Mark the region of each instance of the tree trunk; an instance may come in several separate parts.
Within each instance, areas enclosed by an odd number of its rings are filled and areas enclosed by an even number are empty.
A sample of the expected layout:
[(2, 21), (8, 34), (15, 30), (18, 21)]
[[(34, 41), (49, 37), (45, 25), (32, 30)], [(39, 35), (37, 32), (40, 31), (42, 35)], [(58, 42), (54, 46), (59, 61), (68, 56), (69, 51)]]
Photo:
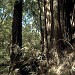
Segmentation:
[(49, 55), (48, 42), (48, 36), (47, 29), (46, 16), (47, 9), (46, 5), (47, 1), (45, 0), (44, 1), (44, 13), (45, 21), (44, 19), (45, 24), (44, 22), (45, 26), (45, 39), (46, 51), (47, 60), (49, 60)]
[[(19, 59), (18, 59), (20, 56), (19, 54), (17, 59), (17, 54), (15, 52), (17, 51), (18, 52), (18, 49), (15, 49), (15, 46), (16, 48), (18, 47), (16, 45), (18, 45), (21, 48), (22, 47), (22, 0), (19, 0), (19, 1), (15, 1), (15, 4), (14, 5), (13, 23), (12, 23), (12, 49), (10, 54), (10, 61), (11, 61), (10, 68), (9, 68), (9, 73), (10, 73), (10, 75), (14, 75), (13, 69), (14, 70), (14, 67), (16, 65), (16, 61), (19, 61)], [(15, 50), (17, 50), (15, 51)], [(15, 64), (15, 65), (14, 65)], [(18, 65), (17, 66), (18, 66)]]
[(43, 53), (44, 49), (44, 30), (42, 25), (41, 14), (42, 10), (41, 12), (41, 5), (40, 0), (38, 0), (39, 13), (40, 25), (41, 37), (41, 49)]
[(62, 39), (62, 29), (60, 28), (62, 28), (60, 20), (60, 0), (58, 0), (58, 26), (59, 32), (58, 33), (59, 39)]
[(58, 1), (58, 10), (57, 8), (58, 12), (58, 20), (57, 18), (58, 22), (57, 32), (57, 36), (56, 41), (58, 41), (57, 46), (59, 57), (60, 58), (61, 58), (62, 52), (61, 52), (63, 49), (62, 45), (63, 47), (63, 42), (58, 40), (63, 39), (62, 32), (62, 28), (60, 18), (60, 8), (61, 6), (60, 5), (61, 1), (60, 0), (56, 0)]
[(54, 35), (54, 25), (53, 12), (53, 0), (50, 0), (50, 6), (51, 18), (51, 29), (50, 40), (51, 46), (49, 47), (53, 47), (53, 43)]
[(13, 45), (16, 44), (20, 46), (18, 47), (22, 47), (22, 0), (18, 1), (15, 1), (14, 8), (13, 20), (12, 27), (12, 43)]
[(72, 0), (66, 0), (65, 4), (66, 6), (65, 7), (66, 19), (66, 29), (68, 33), (69, 38), (68, 36), (68, 38), (69, 40), (67, 41), (72, 40), (72, 33), (70, 21), (70, 13), (72, 13), (73, 9), (73, 5)]

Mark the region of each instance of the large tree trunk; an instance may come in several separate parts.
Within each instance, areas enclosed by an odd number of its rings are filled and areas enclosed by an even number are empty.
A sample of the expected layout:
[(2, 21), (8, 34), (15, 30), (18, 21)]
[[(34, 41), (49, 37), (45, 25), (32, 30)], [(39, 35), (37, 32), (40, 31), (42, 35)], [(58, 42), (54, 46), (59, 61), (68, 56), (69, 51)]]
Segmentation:
[(18, 1), (16, 1), (14, 5), (14, 12), (13, 17), (12, 30), (12, 43), (13, 45), (16, 44), (20, 46), (18, 47), (22, 47), (22, 0)]
[[(18, 52), (17, 44), (20, 48), (22, 47), (22, 0), (19, 0), (19, 1), (15, 1), (15, 4), (14, 5), (13, 23), (12, 23), (12, 50), (11, 50), (11, 54), (10, 54), (10, 61), (11, 61), (10, 68), (9, 68), (9, 73), (10, 73), (10, 75), (14, 75), (14, 72), (13, 71), (18, 66), (19, 67), (19, 65), (18, 65), (15, 67), (17, 61), (19, 61), (19, 58), (22, 55), (18, 54), (18, 57), (17, 57), (17, 54), (15, 52), (17, 51)], [(17, 49), (15, 49), (16, 47)], [(15, 51), (15, 50), (17, 50)], [(15, 65), (14, 65), (15, 64)], [(15, 68), (14, 68), (15, 67)]]

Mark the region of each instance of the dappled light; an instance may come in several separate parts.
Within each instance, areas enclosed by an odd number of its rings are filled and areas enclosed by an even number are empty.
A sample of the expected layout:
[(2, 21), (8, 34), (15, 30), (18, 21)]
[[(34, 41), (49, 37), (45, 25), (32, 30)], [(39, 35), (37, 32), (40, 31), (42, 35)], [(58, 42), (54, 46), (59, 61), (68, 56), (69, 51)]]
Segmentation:
[(75, 75), (75, 0), (0, 0), (0, 75)]

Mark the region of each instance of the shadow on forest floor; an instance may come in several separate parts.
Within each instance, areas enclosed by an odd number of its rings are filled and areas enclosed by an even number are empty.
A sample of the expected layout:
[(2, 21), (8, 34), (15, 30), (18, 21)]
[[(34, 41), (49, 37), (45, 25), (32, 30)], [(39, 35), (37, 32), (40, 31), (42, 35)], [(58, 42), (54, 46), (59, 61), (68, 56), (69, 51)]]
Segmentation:
[[(72, 45), (74, 49), (73, 51), (72, 49), (67, 46), (63, 51), (62, 49), (60, 54), (60, 51), (59, 53), (56, 47), (52, 48), (50, 52), (49, 53), (50, 57), (48, 61), (47, 62), (46, 54), (41, 52), (40, 50), (36, 51), (37, 50), (32, 50), (29, 52), (30, 51), (26, 52), (28, 51), (25, 52), (25, 49), (21, 49), (16, 47), (15, 49), (18, 50), (16, 57), (18, 55), (18, 51), (20, 53), (19, 51), (22, 51), (23, 55), (19, 58), (18, 59), (20, 60), (15, 60), (15, 61), (12, 65), (14, 66), (10, 68), (14, 69), (13, 70), (13, 75), (71, 75), (75, 75), (75, 47), (75, 43), (72, 43)], [(2, 73), (4, 74), (0, 74), (1, 75), (8, 75), (6, 72)], [(10, 74), (9, 75), (12, 75), (10, 71)], [(14, 60), (16, 58), (15, 56)], [(19, 67), (16, 66), (20, 65), (19, 66)], [(71, 51), (69, 50), (71, 49)]]

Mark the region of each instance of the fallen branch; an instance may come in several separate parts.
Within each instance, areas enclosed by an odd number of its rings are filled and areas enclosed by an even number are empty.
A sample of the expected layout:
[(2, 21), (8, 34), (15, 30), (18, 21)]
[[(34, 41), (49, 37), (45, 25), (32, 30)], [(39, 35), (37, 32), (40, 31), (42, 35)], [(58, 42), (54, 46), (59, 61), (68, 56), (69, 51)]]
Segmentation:
[(56, 44), (60, 41), (64, 41), (65, 42), (70, 46), (73, 51), (74, 49), (72, 45), (71, 45), (69, 41), (63, 39), (59, 39), (56, 43)]

